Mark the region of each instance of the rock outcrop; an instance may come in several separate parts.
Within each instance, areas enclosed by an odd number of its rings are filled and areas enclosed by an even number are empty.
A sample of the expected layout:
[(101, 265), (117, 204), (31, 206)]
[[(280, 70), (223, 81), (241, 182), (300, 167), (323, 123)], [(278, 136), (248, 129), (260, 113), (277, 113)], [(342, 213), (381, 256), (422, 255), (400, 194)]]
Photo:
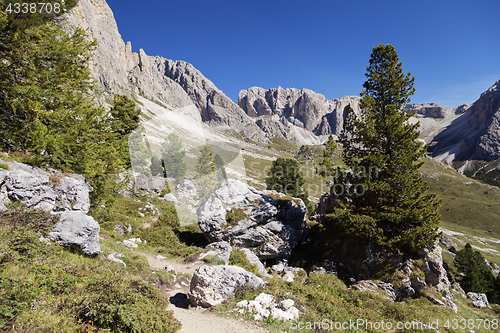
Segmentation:
[(211, 255), (223, 261), (225, 265), (228, 265), (232, 249), (231, 245), (227, 242), (223, 241), (219, 242), (215, 242), (210, 244), (206, 246), (206, 249), (209, 249), (209, 251), (205, 253), (205, 256)]
[(243, 313), (247, 310), (254, 313), (254, 320), (264, 320), (270, 316), (274, 319), (282, 321), (287, 320), (297, 320), (299, 317), (299, 310), (294, 305), (294, 301), (290, 299), (285, 299), (277, 304), (275, 298), (271, 295), (262, 293), (251, 301), (244, 300), (237, 303), (236, 307), (240, 309), (239, 312)]
[(162, 191), (168, 186), (167, 181), (164, 177), (155, 176), (151, 177), (148, 177), (142, 174), (140, 174), (134, 177), (135, 184), (133, 192), (136, 196), (145, 196), (156, 197), (160, 195)]
[(127, 79), (127, 74), (138, 61), (138, 55), (131, 52), (133, 51), (130, 43), (125, 44), (121, 37), (112, 11), (105, 0), (80, 0), (77, 5), (65, 15), (65, 20), (64, 24), (69, 31), (77, 27), (81, 28), (88, 34), (90, 39), (96, 39), (98, 43), (98, 47), (94, 54), (94, 58), (92, 62), (91, 68), (93, 75), (100, 86), (107, 92), (128, 95), (129, 93), (128, 89), (129, 83)]
[(420, 253), (422, 258), (424, 259), (424, 271), (426, 275), (426, 283), (434, 287), (439, 291), (446, 291), (450, 289), (451, 285), (447, 277), (447, 273), (443, 265), (442, 250), (443, 249), (437, 244), (432, 247), (428, 249), (425, 249)]
[[(141, 49), (139, 53), (139, 62), (130, 72), (129, 80), (135, 82), (140, 92), (147, 97), (155, 99), (173, 108), (188, 106), (193, 102), (199, 112), (199, 116), (203, 122), (211, 126), (226, 126), (244, 134), (248, 138), (258, 141), (266, 140), (261, 130), (255, 124), (251, 118), (232, 101), (198, 70), (192, 65), (183, 61), (174, 61), (159, 56), (150, 57)], [(162, 96), (166, 93), (171, 95), (169, 99)], [(170, 87), (175, 84), (177, 85), (174, 90)], [(177, 101), (182, 95), (182, 103)], [(178, 88), (182, 89), (183, 93), (179, 91), (177, 93)], [(189, 100), (184, 100), (186, 94)], [(175, 97), (171, 92), (176, 91)]]
[(468, 292), (467, 294), (467, 298), (471, 300), (472, 300), (472, 305), (477, 308), (480, 308), (489, 307), (489, 303), (487, 297), (484, 293), (478, 293)]
[(359, 281), (350, 288), (360, 291), (367, 291), (372, 293), (383, 297), (388, 299), (392, 301), (396, 301), (396, 293), (394, 289), (394, 286), (390, 283), (379, 282), (377, 283), (371, 280), (363, 280)]
[(403, 109), (407, 112), (415, 114), (410, 119), (410, 123), (415, 123), (418, 121), (420, 124), (418, 129), (420, 132), (420, 136), (424, 141), (427, 144), (432, 141), (435, 136), (452, 123), (452, 122), (463, 114), (467, 108), (467, 105), (463, 105), (455, 109), (447, 108), (434, 103), (419, 104), (415, 103), (413, 104), (407, 104)]
[(0, 169), (0, 201), (4, 204), (10, 201), (20, 201), (26, 204), (27, 208), (40, 209), (55, 213), (65, 211), (78, 211), (86, 214), (90, 209), (89, 194), (92, 190), (91, 186), (83, 176), (71, 174), (65, 174), (56, 170), (50, 169), (46, 170), (15, 162), (5, 162), (0, 160), (1, 163), (8, 166), (8, 170)]
[[(201, 229), (210, 242), (226, 241), (234, 246), (254, 249), (259, 259), (280, 258), (288, 257), (300, 238), (306, 225), (306, 216), (307, 210), (303, 202), (299, 199), (289, 199), (274, 191), (259, 191), (237, 180), (227, 178), (213, 194), (198, 210), (198, 221)], [(228, 212), (236, 212), (235, 217), (229, 219)]]
[(419, 118), (425, 118), (442, 119), (447, 118), (456, 113), (454, 109), (444, 107), (434, 103), (428, 103), (422, 104), (414, 103), (412, 104), (408, 104), (404, 107), (404, 111), (414, 113)]
[(239, 288), (249, 288), (256, 289), (264, 287), (265, 283), (262, 279), (240, 267), (234, 266), (202, 266), (194, 272), (191, 282), (188, 297), (192, 304), (196, 306), (209, 307), (219, 304), (232, 295)]
[(0, 201), (3, 205), (2, 210), (6, 209), (5, 204), (11, 201), (19, 201), (24, 203), (27, 208), (44, 210), (59, 216), (59, 220), (46, 239), (56, 241), (61, 245), (77, 248), (87, 255), (93, 256), (100, 253), (99, 234), (100, 229), (99, 225), (91, 216), (87, 216), (90, 207), (89, 194), (93, 189), (82, 175), (67, 174), (51, 169), (46, 170), (15, 162), (0, 161), (8, 170), (0, 168)]

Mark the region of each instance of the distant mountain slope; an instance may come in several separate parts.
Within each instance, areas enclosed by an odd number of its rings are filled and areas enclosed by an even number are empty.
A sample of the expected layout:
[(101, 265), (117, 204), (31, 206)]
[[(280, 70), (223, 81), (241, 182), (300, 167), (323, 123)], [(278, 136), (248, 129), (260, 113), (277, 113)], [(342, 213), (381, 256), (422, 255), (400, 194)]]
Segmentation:
[[(269, 121), (264, 121), (272, 115), (277, 115), (282, 125), (289, 127), (292, 125), (306, 130), (317, 136), (322, 136), (330, 134), (339, 135), (343, 129), (344, 109), (349, 104), (355, 111), (359, 111), (359, 97), (353, 96), (348, 96), (337, 99), (327, 100), (325, 96), (308, 89), (283, 88), (279, 87), (266, 90), (259, 87), (252, 87), (239, 93), (238, 100), (238, 104), (248, 115), (257, 119), (263, 124), (270, 126)], [(288, 137), (290, 132), (282, 132), (283, 136), (293, 140), (293, 137)], [(277, 125), (276, 130), (280, 131), (281, 125)]]
[(427, 103), (423, 104), (407, 104), (404, 108), (405, 111), (414, 113), (414, 116), (409, 120), (413, 123), (420, 122), (419, 129), (421, 133), (421, 138), (427, 143), (431, 142), (437, 134), (452, 123), (456, 119), (462, 115), (470, 106), (469, 104), (465, 104), (455, 109), (447, 108), (434, 103)]
[[(429, 146), (429, 150), (436, 158), (450, 162), (465, 162), (473, 160), (483, 160), (488, 161), (500, 158), (500, 81), (497, 81), (494, 85), (481, 95), (479, 99), (461, 116), (455, 120), (445, 129), (437, 135), (434, 138)], [(465, 167), (467, 163), (462, 165)]]
[[(360, 98), (356, 96), (347, 96), (340, 98), (328, 100), (322, 95), (308, 89), (280, 88), (265, 89), (258, 87), (253, 87), (239, 92), (239, 105), (247, 114), (255, 119), (257, 124), (268, 134), (281, 135), (290, 140), (297, 142), (297, 129), (304, 131), (317, 140), (323, 142), (325, 136), (331, 134), (338, 136), (342, 133), (346, 106), (350, 105), (356, 114), (360, 113), (359, 103)], [(405, 111), (416, 113), (411, 119), (412, 124), (420, 121), (421, 136), (427, 144), (440, 132), (454, 120), (466, 111), (469, 105), (463, 105), (456, 109), (446, 108), (431, 102), (430, 104), (409, 104), (405, 106)]]

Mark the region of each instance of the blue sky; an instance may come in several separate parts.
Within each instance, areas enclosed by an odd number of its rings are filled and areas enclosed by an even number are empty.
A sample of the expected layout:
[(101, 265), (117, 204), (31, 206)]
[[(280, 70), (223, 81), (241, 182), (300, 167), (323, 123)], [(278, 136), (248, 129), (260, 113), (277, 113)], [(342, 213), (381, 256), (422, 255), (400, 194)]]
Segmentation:
[(499, 24), (500, 0), (445, 1), (441, 0), (317, 1), (274, 1), (202, 0), (153, 1), (107, 0), (113, 12), (123, 39), (131, 42), (134, 53), (141, 48), (149, 55), (159, 55), (169, 59), (189, 61), (230, 98), (237, 102), (238, 91), (254, 86), (266, 88), (280, 87), (308, 88), (324, 95), (329, 99), (360, 94), (372, 48), (381, 43), (394, 45), (405, 70), (415, 76), (416, 93), (411, 100), (416, 103), (433, 102), (448, 107), (455, 107), (464, 103), (473, 103), (483, 92), (500, 79), (500, 47)]

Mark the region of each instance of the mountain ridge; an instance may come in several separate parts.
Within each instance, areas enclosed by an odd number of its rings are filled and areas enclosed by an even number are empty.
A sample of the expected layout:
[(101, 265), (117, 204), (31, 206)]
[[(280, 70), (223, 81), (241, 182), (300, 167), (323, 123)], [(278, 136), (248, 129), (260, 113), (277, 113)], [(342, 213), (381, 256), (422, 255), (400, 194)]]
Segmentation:
[[(66, 24), (85, 29), (91, 38), (95, 38), (99, 44), (91, 69), (97, 82), (104, 94), (100, 101), (105, 103), (112, 94), (139, 95), (161, 104), (167, 109), (183, 112), (213, 128), (222, 127), (234, 130), (250, 140), (263, 143), (272, 141), (277, 138), (284, 138), (299, 145), (315, 145), (324, 143), (329, 133), (337, 137), (343, 129), (344, 109), (348, 104), (359, 114), (359, 96), (347, 96), (328, 100), (325, 96), (308, 89), (251, 87), (240, 91), (237, 105), (191, 64), (180, 60), (175, 61), (159, 56), (150, 56), (141, 48), (138, 53), (132, 52), (131, 42), (125, 43), (120, 34), (112, 11), (105, 0), (80, 0), (78, 5), (66, 15)], [(497, 82), (472, 105), (463, 105), (453, 110), (431, 103), (407, 105), (404, 110), (415, 113), (410, 122), (420, 122), (421, 139), (428, 144), (432, 155), (442, 161), (452, 162), (476, 159), (489, 160), (500, 158), (500, 95)]]
[[(478, 100), (459, 118), (456, 120), (434, 138), (429, 150), (432, 152), (433, 156), (440, 160), (445, 160), (450, 163), (458, 161), (483, 160), (489, 161), (500, 158), (500, 79), (486, 91), (482, 93)], [(466, 162), (462, 168), (466, 168)]]

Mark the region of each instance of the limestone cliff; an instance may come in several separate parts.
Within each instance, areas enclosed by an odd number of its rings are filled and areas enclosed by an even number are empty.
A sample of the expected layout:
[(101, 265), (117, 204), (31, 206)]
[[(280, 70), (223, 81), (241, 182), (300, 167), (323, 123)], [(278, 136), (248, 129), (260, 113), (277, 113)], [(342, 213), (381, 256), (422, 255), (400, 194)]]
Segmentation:
[(427, 144), (433, 140), (435, 136), (448, 126), (465, 112), (470, 105), (465, 104), (455, 109), (447, 108), (434, 103), (416, 104), (409, 104), (404, 107), (404, 110), (415, 114), (410, 119), (411, 124), (412, 123), (420, 122), (419, 129), (421, 134), (420, 137)]
[(77, 6), (67, 14), (65, 24), (69, 27), (80, 27), (87, 31), (90, 38), (96, 40), (98, 44), (92, 67), (92, 72), (104, 94), (103, 100), (113, 94), (142, 95), (151, 100), (158, 101), (169, 110), (180, 109), (194, 104), (199, 111), (198, 115), (191, 115), (213, 126), (227, 126), (256, 141), (267, 141), (264, 135), (251, 118), (226, 96), (208, 79), (192, 65), (182, 61), (174, 61), (160, 57), (148, 56), (142, 49), (137, 53), (133, 53), (130, 42), (125, 44), (119, 33), (117, 25), (112, 12), (105, 0), (80, 0)]
[(66, 20), (65, 24), (69, 27), (79, 27), (86, 31), (91, 39), (96, 39), (98, 43), (98, 48), (95, 53), (92, 68), (92, 72), (98, 83), (106, 93), (114, 93), (127, 94), (129, 83), (127, 79), (127, 72), (134, 67), (138, 60), (137, 54), (132, 53), (130, 43), (125, 44), (120, 35), (118, 29), (113, 13), (105, 0), (80, 0), (77, 5), (65, 16)]
[(475, 159), (488, 161), (500, 158), (500, 81), (497, 81), (494, 85), (481, 95), (479, 99), (471, 106), (467, 110), (464, 114), (451, 123), (447, 128), (434, 137), (429, 149), (435, 157), (445, 159), (449, 162), (458, 161), (466, 161)]
[(344, 110), (347, 105), (351, 105), (354, 110), (359, 112), (359, 97), (349, 96), (337, 99), (328, 100), (322, 95), (308, 89), (300, 89), (290, 88), (284, 89), (280, 87), (266, 90), (258, 87), (253, 87), (246, 90), (242, 90), (239, 94), (238, 98), (240, 107), (250, 116), (260, 119), (264, 119), (268, 116), (273, 115), (277, 115), (285, 126), (289, 124), (302, 128), (318, 136), (330, 134), (338, 135), (342, 132), (344, 114)]

